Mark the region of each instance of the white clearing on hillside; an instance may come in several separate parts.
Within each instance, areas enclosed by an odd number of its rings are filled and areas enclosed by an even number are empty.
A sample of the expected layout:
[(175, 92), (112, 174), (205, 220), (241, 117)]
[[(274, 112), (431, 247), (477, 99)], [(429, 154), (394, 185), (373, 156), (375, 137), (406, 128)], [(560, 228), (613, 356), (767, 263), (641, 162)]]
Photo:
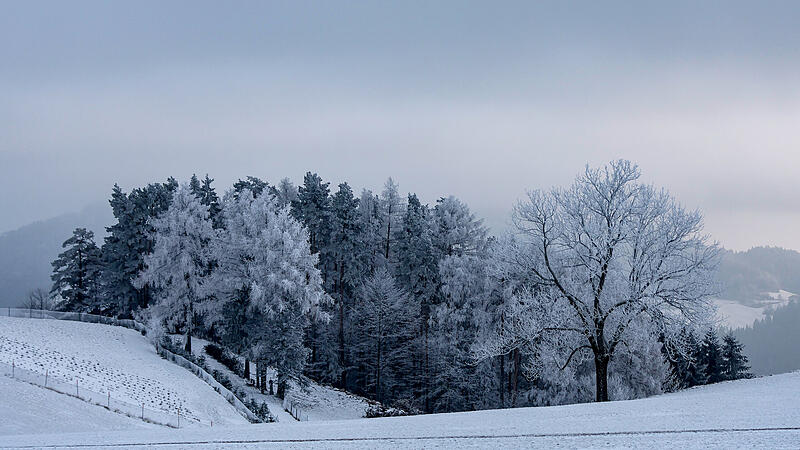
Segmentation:
[[(363, 418), (369, 403), (366, 399), (334, 388), (311, 382), (306, 386), (301, 387), (292, 382), (286, 394), (287, 404), (292, 403), (299, 409), (299, 414), (303, 421), (358, 419)], [(247, 385), (243, 379), (204, 352), (204, 348), (210, 342), (197, 338), (192, 338), (192, 352), (197, 356), (204, 356), (206, 363), (211, 370), (217, 370), (229, 378), (233, 385), (245, 391), (248, 398), (253, 398), (258, 402), (267, 402), (271, 412), (279, 422), (297, 422), (292, 416), (284, 410), (283, 401), (274, 395), (262, 394), (255, 387)], [(267, 379), (274, 379), (276, 384), (277, 377), (274, 370), (268, 368)], [(255, 364), (251, 365), (251, 378), (255, 377)], [(184, 339), (174, 335), (173, 339)], [(244, 363), (244, 359), (240, 358), (240, 362)]]
[(800, 448), (800, 372), (762, 378), (725, 382), (639, 400), (534, 408), (527, 408), (347, 421), (305, 422), (287, 426), (280, 424), (258, 424), (249, 426), (210, 429), (137, 431), (114, 433), (83, 433), (43, 436), (13, 436), (4, 440), (4, 446), (74, 446), (89, 445), (129, 448), (262, 448), (545, 448), (559, 447), (578, 448), (594, 447), (653, 448)]
[(150, 342), (137, 331), (115, 326), (59, 320), (0, 317), (0, 362), (42, 374), (48, 371), (50, 377), (69, 383), (77, 382), (85, 388), (100, 393), (110, 392), (113, 398), (147, 408), (174, 413), (180, 408), (181, 415), (197, 421), (204, 426), (223, 424), (235, 425), (249, 423), (228, 402), (208, 385), (187, 370), (158, 356)]
[(796, 294), (783, 290), (773, 292), (767, 292), (763, 294), (763, 298), (754, 302), (757, 306), (746, 305), (736, 300), (720, 299), (715, 299), (714, 302), (717, 307), (717, 317), (723, 324), (732, 329), (736, 329), (751, 326), (757, 321), (764, 318), (766, 311), (787, 305), (792, 297)]

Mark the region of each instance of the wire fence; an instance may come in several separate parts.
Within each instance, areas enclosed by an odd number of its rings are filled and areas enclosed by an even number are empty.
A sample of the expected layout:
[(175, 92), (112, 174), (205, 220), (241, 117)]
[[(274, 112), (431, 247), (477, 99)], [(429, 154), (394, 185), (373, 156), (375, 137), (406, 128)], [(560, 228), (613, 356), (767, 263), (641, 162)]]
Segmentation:
[(287, 395), (283, 400), (282, 405), (285, 411), (289, 413), (295, 420), (300, 421), (309, 421), (308, 414), (304, 413), (301, 407), (291, 399)]
[(98, 392), (80, 384), (77, 378), (73, 383), (51, 376), (48, 369), (41, 373), (17, 367), (15, 363), (9, 364), (0, 362), (0, 372), (5, 376), (79, 399), (92, 404), (104, 407), (110, 411), (148, 422), (176, 428), (181, 428), (190, 424), (201, 425), (201, 421), (182, 415), (180, 409), (173, 411), (158, 410), (147, 407), (143, 404), (136, 404), (118, 399), (112, 392)]
[[(23, 308), (9, 308), (4, 311), (8, 317), (40, 319), (67, 320), (95, 323), (124, 327), (138, 331), (144, 335), (147, 333), (147, 328), (139, 322), (131, 319), (121, 319), (80, 312), (68, 312)], [(221, 395), (243, 416), (252, 422), (263, 422), (249, 408), (228, 389), (221, 384), (202, 368), (184, 358), (164, 348), (160, 345), (156, 345), (156, 351), (162, 357), (187, 369), (211, 386), (215, 391)], [(180, 427), (178, 420), (200, 423), (199, 421), (182, 416), (176, 410), (174, 426)], [(144, 420), (147, 409), (142, 407), (141, 416)], [(164, 423), (153, 420), (154, 422), (172, 426), (170, 421)], [(71, 395), (72, 390), (66, 389), (66, 393)], [(36, 380), (37, 376), (33, 373), (32, 379)], [(41, 374), (37, 377), (41, 381)], [(41, 385), (41, 384), (31, 381), (34, 384)], [(110, 402), (114, 398), (109, 396)]]
[(146, 333), (146, 328), (143, 324), (131, 319), (119, 319), (111, 317), (79, 312), (69, 312), (22, 308), (15, 308), (7, 307), (4, 312), (8, 317), (46, 319), (64, 320), (68, 320), (92, 323), (98, 323), (123, 327), (136, 330), (142, 333)]

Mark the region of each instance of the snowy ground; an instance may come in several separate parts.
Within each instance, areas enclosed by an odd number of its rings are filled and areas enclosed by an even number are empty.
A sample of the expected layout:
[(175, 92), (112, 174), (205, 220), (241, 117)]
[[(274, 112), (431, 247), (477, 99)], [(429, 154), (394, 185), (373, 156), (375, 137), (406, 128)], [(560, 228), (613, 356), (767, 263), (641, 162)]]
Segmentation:
[[(359, 419), (364, 417), (365, 411), (369, 404), (364, 398), (349, 394), (343, 391), (311, 382), (307, 387), (292, 386), (287, 393), (287, 399), (295, 404), (300, 410), (300, 415), (304, 421)], [(231, 381), (235, 385), (245, 389), (248, 398), (253, 398), (259, 402), (267, 402), (272, 413), (279, 422), (287, 422), (296, 421), (283, 407), (282, 400), (273, 395), (262, 395), (258, 389), (246, 384), (244, 380), (231, 372), (224, 366), (205, 353), (204, 349), (208, 342), (198, 338), (193, 338), (192, 343), (193, 353), (198, 356), (203, 355), (210, 369), (215, 369), (225, 374)], [(276, 378), (273, 371), (268, 371), (268, 378)], [(255, 364), (251, 368), (253, 376), (255, 376)]]
[(0, 376), (0, 434), (0, 443), (4, 442), (2, 436), (14, 434), (79, 432), (121, 430), (152, 429), (161, 427), (122, 415), (72, 397), (5, 376)]
[(109, 433), (83, 433), (52, 435), (9, 436), (0, 440), (0, 447), (63, 447), (89, 445), (119, 448), (141, 448), (145, 446), (156, 448), (408, 448), (610, 448), (800, 448), (800, 372), (755, 379), (721, 383), (641, 400), (536, 408), (527, 408), (407, 417), (295, 423), (291, 424), (263, 424), (229, 428), (136, 431)]
[(98, 324), (69, 321), (0, 317), (0, 362), (42, 374), (48, 371), (51, 380), (55, 379), (72, 384), (77, 380), (82, 388), (105, 394), (109, 391), (113, 398), (136, 405), (144, 404), (146, 408), (173, 413), (180, 407), (182, 416), (191, 418), (206, 426), (213, 420), (215, 424), (241, 425), (249, 423), (223, 397), (189, 371), (159, 357), (148, 340), (136, 331), (120, 327)]
[(715, 299), (714, 302), (718, 309), (717, 316), (723, 324), (732, 329), (742, 328), (753, 325), (756, 321), (765, 317), (765, 312), (769, 309), (773, 309), (781, 306), (785, 306), (795, 294), (784, 290), (780, 290), (775, 292), (768, 292), (763, 294), (763, 298), (757, 301), (753, 301), (754, 305), (745, 305), (740, 302), (735, 300), (719, 299)]

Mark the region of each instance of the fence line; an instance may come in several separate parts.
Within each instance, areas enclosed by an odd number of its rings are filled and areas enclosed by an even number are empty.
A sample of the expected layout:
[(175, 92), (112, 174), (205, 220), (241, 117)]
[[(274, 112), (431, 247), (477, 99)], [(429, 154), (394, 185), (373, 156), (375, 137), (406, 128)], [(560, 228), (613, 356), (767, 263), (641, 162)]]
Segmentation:
[(65, 381), (49, 375), (50, 370), (46, 369), (44, 374), (19, 367), (13, 362), (9, 365), (0, 361), (0, 373), (5, 376), (79, 399), (92, 404), (104, 407), (110, 411), (122, 414), (148, 422), (175, 428), (179, 428), (189, 423), (202, 424), (198, 420), (181, 415), (180, 409), (173, 412), (148, 408), (141, 404), (136, 404), (115, 398), (110, 391), (104, 393), (98, 392), (81, 385), (76, 378), (75, 383)]
[(308, 421), (308, 415), (303, 413), (301, 408), (297, 404), (292, 401), (287, 398), (289, 397), (284, 397), (282, 404), (284, 410), (290, 414), (295, 420), (300, 421)]
[[(122, 319), (80, 312), (68, 312), (23, 308), (12, 308), (8, 307), (6, 312), (9, 317), (80, 321), (91, 323), (98, 323), (128, 328), (138, 331), (143, 334), (147, 334), (147, 327), (135, 320), (129, 319)], [(218, 382), (205, 370), (181, 356), (174, 353), (156, 343), (156, 351), (162, 357), (187, 369), (209, 385), (229, 402), (237, 412), (252, 422), (263, 422), (250, 409), (229, 390)]]

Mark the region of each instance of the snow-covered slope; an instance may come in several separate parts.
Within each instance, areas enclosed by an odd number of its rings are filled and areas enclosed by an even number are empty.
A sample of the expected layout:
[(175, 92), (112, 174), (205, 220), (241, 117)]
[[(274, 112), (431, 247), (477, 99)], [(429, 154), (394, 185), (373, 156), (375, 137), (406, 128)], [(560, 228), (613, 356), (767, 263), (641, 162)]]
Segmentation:
[(786, 305), (795, 294), (784, 290), (780, 290), (775, 292), (767, 292), (762, 294), (762, 298), (758, 300), (754, 300), (746, 304), (736, 300), (720, 299), (715, 299), (714, 302), (718, 309), (717, 314), (718, 318), (723, 324), (732, 329), (742, 328), (753, 325), (753, 323), (765, 317), (765, 313), (769, 310)]
[(161, 427), (119, 414), (75, 398), (5, 376), (0, 376), (0, 429), (0, 442), (4, 441), (2, 436), (14, 434), (79, 432), (146, 429), (162, 428)]
[(249, 423), (223, 397), (189, 371), (159, 357), (152, 346), (145, 337), (133, 330), (109, 325), (57, 320), (0, 317), (0, 362), (41, 374), (48, 372), (50, 378), (69, 383), (78, 382), (81, 387), (104, 395), (110, 391), (112, 398), (136, 405), (144, 404), (146, 408), (174, 413), (180, 408), (181, 415), (205, 424), (235, 425)]
[(263, 424), (222, 429), (163, 430), (92, 434), (80, 433), (55, 436), (25, 436), (9, 437), (0, 446), (56, 446), (83, 445), (170, 448), (390, 448), (584, 448), (588, 447), (663, 448), (800, 448), (800, 372), (756, 379), (726, 382), (640, 400), (535, 408), (527, 408), (377, 419), (296, 423), (291, 426), (279, 424)]
[[(286, 405), (292, 404), (297, 408), (300, 418), (305, 421), (356, 419), (363, 418), (369, 403), (366, 399), (328, 386), (323, 386), (310, 381), (307, 386), (300, 386), (295, 383), (291, 384), (286, 395)], [(196, 355), (205, 357), (206, 363), (210, 369), (219, 371), (227, 376), (235, 386), (245, 390), (248, 398), (253, 398), (258, 402), (266, 402), (269, 406), (271, 412), (279, 422), (292, 422), (296, 421), (288, 412), (284, 411), (284, 402), (275, 395), (262, 395), (259, 390), (246, 384), (244, 380), (231, 372), (228, 368), (221, 364), (205, 353), (204, 349), (208, 342), (198, 338), (193, 338), (192, 352)], [(267, 378), (277, 380), (274, 370), (267, 370)], [(255, 363), (252, 369), (252, 377), (255, 377)], [(172, 339), (182, 339), (180, 336)]]

